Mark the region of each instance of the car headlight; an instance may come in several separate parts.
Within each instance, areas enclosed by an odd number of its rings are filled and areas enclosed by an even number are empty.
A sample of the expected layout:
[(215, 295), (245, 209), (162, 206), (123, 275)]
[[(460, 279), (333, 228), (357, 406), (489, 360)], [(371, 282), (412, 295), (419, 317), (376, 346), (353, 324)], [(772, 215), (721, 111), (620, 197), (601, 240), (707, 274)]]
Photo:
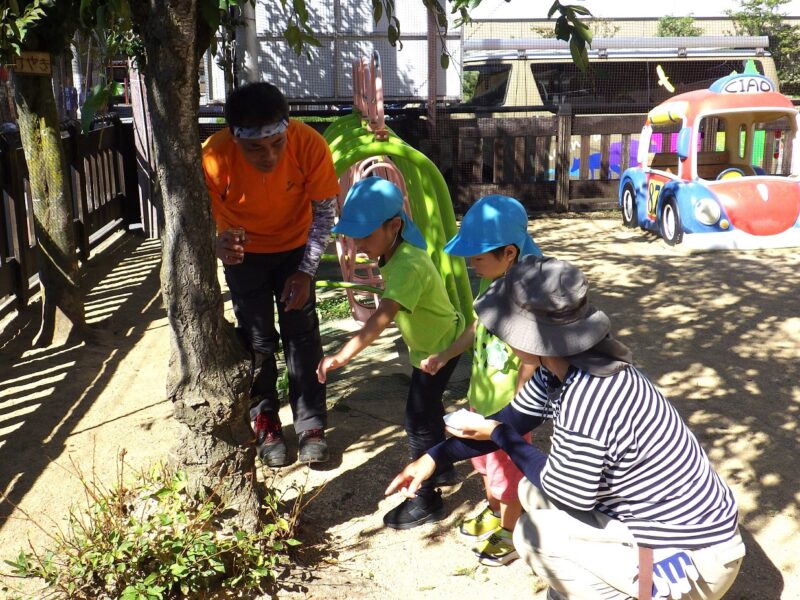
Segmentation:
[(719, 204), (715, 200), (708, 198), (704, 198), (698, 201), (694, 209), (695, 218), (701, 223), (705, 225), (713, 225), (717, 223), (721, 216), (721, 209)]

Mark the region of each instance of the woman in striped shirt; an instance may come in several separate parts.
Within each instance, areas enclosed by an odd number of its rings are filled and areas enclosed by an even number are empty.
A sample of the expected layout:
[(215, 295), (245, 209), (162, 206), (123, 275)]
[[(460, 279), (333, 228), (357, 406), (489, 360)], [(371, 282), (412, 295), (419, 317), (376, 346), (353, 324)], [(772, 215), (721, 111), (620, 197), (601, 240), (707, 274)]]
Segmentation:
[[(512, 348), (522, 361), (537, 366), (535, 374), (509, 405), (485, 421), (449, 431), (458, 437), (446, 440), (406, 467), (386, 489), (413, 496), (422, 481), (454, 462), (503, 448), (526, 476), (518, 490), (526, 513), (515, 528), (513, 544), (536, 574), (549, 582), (549, 599), (683, 598), (700, 600), (720, 598), (735, 580), (745, 551), (737, 526), (737, 507), (731, 491), (714, 471), (706, 455), (679, 415), (647, 378), (634, 367), (629, 349), (611, 337), (609, 318), (586, 301), (588, 285), (582, 273), (571, 264), (551, 258), (526, 257), (493, 284), (474, 306), (480, 321)], [(548, 455), (525, 442), (521, 436), (548, 419), (553, 419), (552, 446)]]

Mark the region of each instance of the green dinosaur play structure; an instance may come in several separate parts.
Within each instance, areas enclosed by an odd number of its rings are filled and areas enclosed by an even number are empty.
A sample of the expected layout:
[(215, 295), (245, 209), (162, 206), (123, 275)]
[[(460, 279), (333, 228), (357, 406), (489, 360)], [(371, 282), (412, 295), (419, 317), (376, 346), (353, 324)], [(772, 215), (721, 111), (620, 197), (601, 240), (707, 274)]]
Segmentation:
[[(406, 207), (413, 220), (425, 237), (428, 252), (442, 277), (449, 297), (456, 309), (462, 313), (468, 323), (473, 320), (472, 306), (473, 299), (464, 259), (446, 254), (443, 250), (445, 242), (457, 233), (457, 226), (449, 192), (443, 177), (431, 160), (398, 137), (384, 122), (383, 113), (381, 68), (379, 55), (375, 51), (369, 64), (364, 58), (355, 62), (353, 71), (354, 105), (353, 112), (336, 120), (326, 129), (324, 136), (331, 149), (336, 170), (341, 182), (340, 204), (352, 184), (369, 175), (381, 176), (395, 183), (404, 193), (407, 203)], [(364, 322), (372, 307), (358, 302), (358, 292), (376, 292), (380, 285), (380, 279), (375, 265), (356, 257), (354, 247), (344, 239), (338, 239), (337, 244), (338, 255), (345, 283), (319, 282), (319, 286), (346, 287), (355, 319)]]

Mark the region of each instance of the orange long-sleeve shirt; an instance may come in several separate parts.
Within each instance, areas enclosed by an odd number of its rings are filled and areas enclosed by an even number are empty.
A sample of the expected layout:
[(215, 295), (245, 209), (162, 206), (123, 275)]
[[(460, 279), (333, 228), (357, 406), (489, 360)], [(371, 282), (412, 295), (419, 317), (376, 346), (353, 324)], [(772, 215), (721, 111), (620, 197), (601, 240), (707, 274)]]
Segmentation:
[(274, 170), (268, 173), (261, 172), (245, 160), (228, 127), (209, 137), (202, 146), (202, 164), (218, 231), (223, 231), (231, 226), (245, 227), (248, 238), (247, 252), (266, 253), (287, 251), (301, 246), (306, 243), (312, 217), (311, 202), (326, 199), (338, 194), (339, 186), (329, 147), (322, 136), (306, 124), (290, 119), (287, 131), (287, 143), (284, 155)]

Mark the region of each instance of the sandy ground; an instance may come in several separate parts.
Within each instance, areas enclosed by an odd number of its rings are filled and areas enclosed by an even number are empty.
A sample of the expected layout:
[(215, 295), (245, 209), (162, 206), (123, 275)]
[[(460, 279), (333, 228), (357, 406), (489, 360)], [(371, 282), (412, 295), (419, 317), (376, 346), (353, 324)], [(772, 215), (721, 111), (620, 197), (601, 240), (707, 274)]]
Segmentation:
[[(590, 276), (592, 300), (609, 314), (618, 336), (633, 348), (638, 363), (676, 405), (736, 494), (748, 556), (728, 599), (800, 599), (800, 468), (797, 461), (800, 400), (800, 301), (800, 254), (795, 250), (689, 254), (643, 232), (624, 229), (615, 218), (577, 218), (542, 218), (531, 222), (532, 231), (546, 253), (575, 262)], [(69, 506), (83, 501), (76, 470), (105, 483), (114, 479), (121, 450), (131, 470), (165, 457), (177, 433), (164, 389), (170, 335), (158, 291), (159, 243), (129, 236), (116, 242), (90, 262), (86, 277), (89, 317), (102, 322), (114, 338), (113, 350), (78, 347), (29, 350), (34, 324), (18, 318), (0, 334), (0, 491), (8, 500), (0, 505), (0, 559), (11, 558), (30, 542), (40, 548), (54, 528), (62, 524)], [(305, 485), (307, 497), (316, 496), (304, 509), (299, 537), (305, 542), (301, 569), (286, 576), (282, 598), (544, 598), (541, 582), (519, 561), (500, 568), (480, 567), (455, 528), (460, 519), (478, 509), (483, 495), (478, 477), (465, 464), (458, 467), (464, 482), (444, 491), (451, 515), (444, 521), (403, 532), (383, 529), (381, 518), (399, 499), (382, 497), (384, 487), (406, 460), (402, 415), (409, 370), (404, 348), (393, 332), (332, 378), (329, 386), (331, 463), (311, 470), (296, 465), (261, 476), (274, 477), (291, 501), (295, 485)], [(355, 327), (350, 321), (326, 323), (322, 336), (326, 345), (337, 346)], [(449, 406), (460, 406), (467, 382), (467, 364), (461, 364), (446, 398)], [(297, 441), (289, 426), (286, 430), (291, 452)], [(540, 431), (537, 443), (547, 443), (547, 431)]]

